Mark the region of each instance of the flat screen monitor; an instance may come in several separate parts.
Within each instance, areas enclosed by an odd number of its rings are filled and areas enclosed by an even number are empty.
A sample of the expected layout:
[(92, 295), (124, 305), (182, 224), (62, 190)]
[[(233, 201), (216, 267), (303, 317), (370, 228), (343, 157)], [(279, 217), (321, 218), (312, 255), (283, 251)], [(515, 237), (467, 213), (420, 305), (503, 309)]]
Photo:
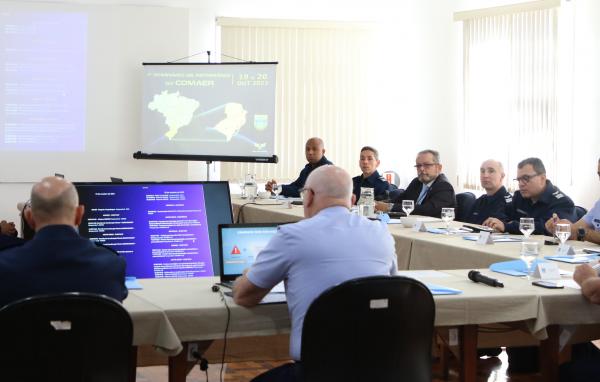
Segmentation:
[(127, 262), (127, 275), (139, 278), (174, 278), (211, 276), (219, 274), (219, 257), (218, 224), (232, 224), (231, 202), (228, 182), (171, 182), (75, 183), (81, 203), (85, 206), (85, 214), (79, 229), (81, 235), (110, 248), (124, 256)]
[(260, 63), (226, 63), (212, 64), (190, 63), (144, 63), (142, 114), (142, 151), (151, 158), (155, 156), (164, 156), (189, 158), (197, 156), (210, 160), (244, 162), (269, 162), (274, 160), (276, 62)]

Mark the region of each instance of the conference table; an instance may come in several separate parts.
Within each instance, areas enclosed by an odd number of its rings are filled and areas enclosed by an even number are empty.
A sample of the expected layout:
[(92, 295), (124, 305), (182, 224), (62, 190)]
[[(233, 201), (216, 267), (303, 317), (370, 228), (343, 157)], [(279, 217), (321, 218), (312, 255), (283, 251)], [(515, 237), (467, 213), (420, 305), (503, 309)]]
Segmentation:
[[(434, 296), (436, 307), (435, 328), (453, 333), (448, 344), (457, 346), (460, 357), (460, 379), (464, 381), (476, 381), (477, 341), (486, 336), (477, 332), (488, 325), (500, 324), (506, 330), (518, 329), (534, 341), (539, 341), (542, 357), (541, 369), (544, 381), (557, 381), (560, 350), (565, 344), (600, 338), (600, 306), (590, 304), (576, 288), (546, 289), (533, 286), (524, 278), (493, 273), (486, 269), (493, 262), (517, 259), (520, 243), (499, 243), (491, 245), (481, 245), (463, 239), (458, 235), (442, 235), (415, 231), (398, 225), (388, 225), (395, 240), (401, 274), (426, 282), (461, 290), (461, 294)], [(169, 382), (182, 381), (193, 364), (188, 360), (187, 349), (191, 343), (202, 352), (213, 340), (251, 336), (269, 336), (288, 333), (291, 328), (286, 304), (261, 305), (250, 309), (237, 306), (231, 298), (211, 289), (218, 277), (186, 279), (139, 279), (143, 289), (131, 291), (124, 303), (134, 322), (134, 345), (152, 345), (169, 356)], [(233, 199), (234, 218), (242, 222), (292, 222), (302, 219), (302, 206), (287, 208), (278, 205), (250, 204)], [(467, 280), (468, 269), (477, 269), (488, 275), (492, 275), (504, 283), (505, 288), (494, 288)], [(553, 254), (557, 247), (541, 246), (541, 256)], [(594, 245), (588, 243), (572, 243), (574, 247)], [(563, 264), (561, 269), (572, 270), (574, 266)]]

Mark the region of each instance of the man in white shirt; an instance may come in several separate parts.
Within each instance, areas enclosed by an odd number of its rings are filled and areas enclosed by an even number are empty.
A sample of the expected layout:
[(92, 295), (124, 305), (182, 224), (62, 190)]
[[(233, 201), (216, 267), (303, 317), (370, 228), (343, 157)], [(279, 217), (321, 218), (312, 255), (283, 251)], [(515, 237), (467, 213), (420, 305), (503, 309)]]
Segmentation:
[(288, 307), (292, 323), (290, 343), (290, 356), (296, 362), (283, 365), (257, 377), (253, 381), (288, 381), (301, 380), (301, 336), (304, 317), (311, 303), (324, 291), (347, 280), (368, 276), (397, 274), (397, 261), (393, 239), (385, 225), (350, 213), (349, 209), (353, 202), (352, 181), (346, 170), (330, 165), (325, 165), (314, 170), (309, 176), (303, 190), (305, 219), (297, 223), (282, 226), (266, 247), (260, 252), (251, 268), (237, 280), (234, 289), (234, 299), (237, 304), (248, 307), (258, 304), (271, 288), (283, 280), (285, 284)]

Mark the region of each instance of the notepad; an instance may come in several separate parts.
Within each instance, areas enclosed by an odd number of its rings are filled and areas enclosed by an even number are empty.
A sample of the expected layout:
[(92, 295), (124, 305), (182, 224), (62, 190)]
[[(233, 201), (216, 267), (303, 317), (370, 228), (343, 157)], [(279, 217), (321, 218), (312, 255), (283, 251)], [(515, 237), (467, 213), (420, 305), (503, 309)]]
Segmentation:
[(562, 262), (572, 264), (579, 264), (588, 263), (590, 262), (598, 259), (598, 255), (579, 256), (575, 255), (577, 256), (546, 256), (545, 259)]
[(447, 287), (443, 286), (437, 284), (425, 283), (426, 287), (429, 289), (433, 296), (434, 295), (452, 295), (461, 294), (462, 290)]
[[(494, 272), (519, 277), (526, 276), (526, 265), (524, 261), (520, 260), (510, 260), (512, 261), (507, 261), (495, 263), (490, 265), (489, 269)], [(543, 262), (546, 260), (540, 259), (536, 259), (532, 264), (532, 270), (536, 267), (538, 262)]]

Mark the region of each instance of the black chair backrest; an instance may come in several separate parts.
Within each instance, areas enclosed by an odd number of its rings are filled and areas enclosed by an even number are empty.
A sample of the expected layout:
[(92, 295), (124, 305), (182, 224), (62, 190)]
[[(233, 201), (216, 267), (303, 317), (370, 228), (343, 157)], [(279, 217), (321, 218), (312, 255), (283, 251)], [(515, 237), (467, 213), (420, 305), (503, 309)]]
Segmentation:
[(583, 207), (579, 206), (575, 206), (576, 221), (580, 220), (588, 211)]
[(476, 201), (476, 198), (474, 194), (470, 192), (464, 192), (456, 194), (457, 206), (455, 220), (459, 221), (464, 222), (468, 215), (471, 211)]
[(0, 380), (26, 382), (34, 381), (87, 382), (113, 382), (128, 381), (132, 356), (132, 344), (133, 326), (129, 314), (119, 302), (107, 296), (82, 293), (65, 293), (63, 294), (37, 296), (17, 301), (0, 308)]
[(356, 381), (403, 381), (418, 382), (431, 380), (431, 349), (435, 312), (434, 300), (429, 290), (419, 281), (404, 277), (377, 276), (350, 280), (323, 292), (310, 306), (305, 317), (302, 334), (301, 357), (305, 381), (351, 382)]

